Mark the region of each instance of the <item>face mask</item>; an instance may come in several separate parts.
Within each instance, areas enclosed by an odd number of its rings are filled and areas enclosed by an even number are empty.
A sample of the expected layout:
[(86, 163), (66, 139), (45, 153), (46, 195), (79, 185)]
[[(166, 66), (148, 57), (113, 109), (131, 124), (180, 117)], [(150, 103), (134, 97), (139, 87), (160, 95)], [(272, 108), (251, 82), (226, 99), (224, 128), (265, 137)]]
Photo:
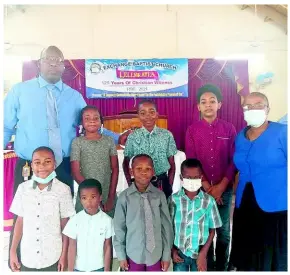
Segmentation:
[(251, 126), (257, 128), (261, 126), (266, 120), (267, 117), (266, 112), (265, 110), (249, 110), (244, 112), (244, 118), (247, 123), (248, 126)]
[(49, 176), (43, 179), (44, 178), (40, 178), (38, 177), (34, 174), (33, 173), (32, 180), (33, 180), (40, 184), (46, 184), (53, 180), (56, 176), (56, 174), (54, 170)]
[(202, 186), (201, 179), (188, 179), (184, 178), (181, 184), (182, 184), (183, 188), (190, 192), (195, 192)]

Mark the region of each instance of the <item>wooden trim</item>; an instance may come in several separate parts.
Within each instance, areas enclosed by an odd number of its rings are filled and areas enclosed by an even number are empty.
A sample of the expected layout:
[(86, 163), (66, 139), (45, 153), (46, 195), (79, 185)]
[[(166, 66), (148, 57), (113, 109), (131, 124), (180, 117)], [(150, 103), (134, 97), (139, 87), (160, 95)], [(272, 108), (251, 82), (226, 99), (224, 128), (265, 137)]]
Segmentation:
[[(127, 119), (136, 118), (140, 117), (136, 114), (123, 114), (123, 115), (107, 116), (103, 117), (104, 119), (104, 121), (118, 119)], [(165, 115), (160, 115), (159, 114), (158, 119), (167, 119), (167, 116)]]

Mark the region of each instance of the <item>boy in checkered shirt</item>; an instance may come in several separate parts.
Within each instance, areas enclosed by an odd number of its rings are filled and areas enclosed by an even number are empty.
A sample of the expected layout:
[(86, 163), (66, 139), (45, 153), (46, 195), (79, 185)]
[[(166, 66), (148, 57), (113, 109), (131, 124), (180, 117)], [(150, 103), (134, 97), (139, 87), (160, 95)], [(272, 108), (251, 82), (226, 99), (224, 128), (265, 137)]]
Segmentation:
[(173, 271), (207, 271), (207, 254), (215, 234), (215, 229), (221, 227), (222, 224), (218, 209), (214, 198), (201, 190), (202, 174), (202, 167), (200, 162), (196, 159), (186, 159), (181, 166), (181, 173), (180, 177), (182, 187), (180, 191), (172, 195), (168, 200), (170, 213), (174, 229), (174, 244), (172, 249)]

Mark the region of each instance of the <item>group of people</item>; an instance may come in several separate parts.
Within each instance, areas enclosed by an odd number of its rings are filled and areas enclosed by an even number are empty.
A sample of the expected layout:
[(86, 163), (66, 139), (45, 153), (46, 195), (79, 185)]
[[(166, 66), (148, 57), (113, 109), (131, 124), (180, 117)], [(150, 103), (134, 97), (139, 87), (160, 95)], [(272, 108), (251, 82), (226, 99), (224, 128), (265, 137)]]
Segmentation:
[[(15, 152), (19, 157), (15, 168), (14, 197), (10, 211), (15, 214), (14, 225), (10, 240), (9, 261), (11, 271), (110, 271), (112, 263), (112, 248), (114, 247), (122, 271), (167, 271), (172, 260), (174, 271), (225, 271), (235, 268), (239, 271), (287, 271), (287, 125), (266, 120), (270, 109), (267, 97), (260, 93), (251, 93), (243, 101), (244, 118), (249, 125), (237, 135), (234, 125), (216, 117), (219, 110), (222, 106), (222, 93), (218, 87), (208, 84), (198, 90), (197, 101), (201, 119), (190, 126), (186, 132), (185, 151), (187, 159), (182, 163), (180, 176), (181, 188), (177, 193), (171, 194), (175, 171), (174, 156), (177, 150), (173, 135), (167, 130), (157, 127), (158, 109), (153, 100), (145, 99), (138, 104), (138, 115), (143, 127), (120, 135), (103, 128), (103, 120), (100, 110), (93, 106), (87, 106), (81, 94), (64, 84), (61, 79), (64, 69), (64, 56), (58, 48), (50, 46), (41, 53), (38, 77), (15, 85), (4, 100), (4, 148), (15, 133)], [(125, 144), (123, 168), (129, 187), (117, 197), (116, 193), (119, 171), (116, 143)], [(231, 233), (230, 220), (234, 179), (239, 173), (233, 222), (231, 253), (230, 248)], [(79, 184), (75, 207), (73, 203), (73, 181)], [(77, 137), (76, 129), (81, 123), (82, 134)], [(212, 242), (216, 234), (216, 246)]]

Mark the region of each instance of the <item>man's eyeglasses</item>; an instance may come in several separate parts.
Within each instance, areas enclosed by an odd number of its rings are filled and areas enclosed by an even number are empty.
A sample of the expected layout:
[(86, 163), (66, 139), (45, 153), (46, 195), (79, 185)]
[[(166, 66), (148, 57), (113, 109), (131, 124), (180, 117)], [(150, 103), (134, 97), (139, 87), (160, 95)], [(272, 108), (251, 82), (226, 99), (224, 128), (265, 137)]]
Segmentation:
[(41, 60), (45, 63), (50, 65), (54, 64), (57, 65), (61, 65), (65, 62), (64, 61), (61, 57), (44, 57), (39, 60)]
[(262, 103), (258, 103), (256, 104), (249, 104), (245, 105), (242, 107), (244, 111), (253, 110), (261, 110), (268, 106)]

